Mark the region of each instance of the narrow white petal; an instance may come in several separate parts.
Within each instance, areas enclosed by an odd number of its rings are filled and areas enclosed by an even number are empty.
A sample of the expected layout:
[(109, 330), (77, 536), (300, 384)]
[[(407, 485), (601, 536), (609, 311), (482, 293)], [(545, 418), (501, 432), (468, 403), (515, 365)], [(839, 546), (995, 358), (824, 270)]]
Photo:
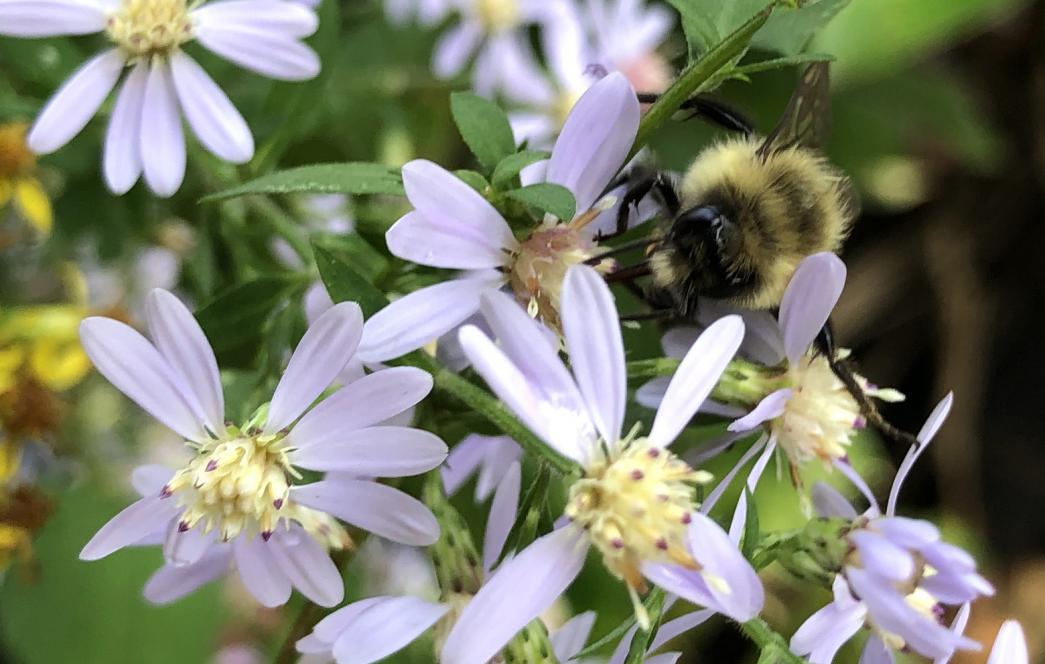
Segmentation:
[(802, 357), (826, 323), (844, 287), (846, 272), (845, 264), (833, 253), (823, 252), (806, 258), (799, 265), (789, 283), (781, 302), (779, 318), (786, 354), (790, 362), (795, 363)]
[(306, 37), (314, 33), (318, 27), (318, 18), (313, 10), (307, 7), (301, 2), (288, 2), (284, 0), (225, 0), (221, 2), (212, 2), (192, 11), (192, 16), (197, 25), (206, 27), (228, 25), (243, 26), (252, 30), (299, 38)]
[(344, 597), (344, 584), (339, 570), (323, 547), (310, 535), (298, 526), (293, 526), (291, 531), (276, 530), (269, 543), (271, 553), (281, 571), (301, 593), (320, 606), (331, 607), (340, 603)]
[(588, 611), (573, 617), (549, 637), (556, 659), (560, 662), (567, 662), (575, 657), (584, 647), (591, 633), (597, 615), (595, 611)]
[(230, 548), (226, 545), (213, 547), (204, 557), (194, 564), (185, 566), (164, 565), (148, 579), (143, 589), (144, 598), (154, 604), (167, 604), (182, 598), (200, 587), (225, 575), (230, 569)]
[(430, 511), (419, 501), (396, 489), (371, 481), (328, 478), (320, 482), (294, 487), (292, 491), (292, 499), (299, 503), (328, 513), (356, 526), (397, 542), (414, 546), (428, 546), (437, 540), (440, 532), (439, 525)]
[(136, 501), (116, 515), (101, 528), (84, 547), (79, 555), (80, 559), (90, 561), (105, 557), (119, 549), (134, 544), (157, 529), (162, 527), (177, 514), (178, 508), (174, 500), (151, 496)]
[[(246, 122), (225, 94), (202, 68), (186, 54), (178, 50), (171, 57), (171, 70), (179, 101), (189, 124), (203, 145), (213, 154), (226, 161), (239, 164), (250, 160), (254, 152), (254, 141)], [(282, 0), (280, 4), (292, 4)]]
[(498, 237), (492, 233), (482, 234), (486, 227), (469, 228), (463, 225), (450, 226), (433, 222), (420, 212), (412, 211), (401, 218), (386, 232), (386, 241), (391, 254), (408, 261), (426, 266), (454, 269), (491, 269), (506, 265), (507, 256)]
[(436, 76), (443, 79), (450, 78), (461, 72), (478, 45), (482, 35), (479, 25), (475, 22), (465, 21), (447, 31), (436, 44), (433, 52), (432, 69)]
[(314, 78), (320, 71), (321, 64), (318, 56), (311, 48), (289, 35), (262, 30), (254, 30), (238, 26), (231, 27), (226, 24), (199, 25), (196, 30), (197, 39), (205, 47), (220, 56), (244, 68), (274, 79), (296, 81)]
[(577, 265), (569, 270), (564, 281), (562, 300), (562, 318), (565, 340), (576, 381), (602, 438), (612, 447), (619, 441), (623, 424), (627, 389), (624, 350), (618, 314), (613, 297), (603, 278), (592, 267)]
[(18, 37), (46, 37), (89, 34), (105, 30), (107, 18), (106, 14), (100, 6), (75, 0), (0, 0), (0, 34)]
[(178, 101), (172, 81), (169, 63), (158, 57), (153, 59), (146, 84), (141, 123), (141, 138), (143, 169), (146, 182), (151, 190), (160, 197), (169, 197), (179, 189), (184, 177), (186, 158), (186, 151)]
[(359, 477), (402, 477), (420, 474), (437, 467), (446, 459), (448, 449), (444, 442), (433, 433), (419, 429), (396, 426), (377, 426), (351, 431), (343, 431), (337, 436), (292, 452), (290, 458), (293, 464), (298, 467), (328, 472), (334, 471), (347, 472)]
[(28, 147), (38, 154), (47, 154), (62, 147), (82, 130), (111, 92), (124, 68), (125, 56), (116, 48), (94, 57), (79, 68), (54, 94), (35, 121), (26, 139)]
[(987, 664), (1027, 664), (1029, 660), (1028, 649), (1023, 631), (1020, 623), (1014, 620), (1007, 620), (1003, 624), (998, 633)]
[(347, 625), (334, 644), (333, 653), (338, 664), (370, 664), (382, 659), (406, 646), (437, 622), (448, 610), (448, 606), (430, 603), (415, 597), (381, 597)]
[(538, 539), (513, 559), (503, 564), (465, 608), (449, 635), (442, 651), (441, 663), (446, 664), (484, 664), (501, 650), (515, 634), (555, 602), (578, 575), (583, 565), (588, 547), (587, 536), (578, 528), (567, 526)]
[(668, 446), (686, 426), (714, 387), (722, 373), (739, 348), (744, 335), (744, 326), (740, 316), (727, 316), (715, 322), (705, 330), (689, 350), (673, 377), (655, 418), (649, 438), (651, 445)]
[(765, 422), (775, 419), (784, 413), (787, 403), (791, 399), (793, 392), (789, 387), (774, 391), (763, 398), (752, 410), (742, 417), (730, 423), (728, 430), (732, 432), (745, 432), (753, 430), (760, 426)]
[(264, 430), (268, 433), (275, 433), (292, 424), (320, 395), (334, 380), (355, 353), (362, 335), (363, 317), (360, 307), (354, 302), (343, 302), (336, 305), (322, 315), (305, 333), (294, 352), (271, 400), (267, 421)]
[(107, 185), (113, 193), (120, 195), (129, 191), (137, 181), (142, 172), (141, 125), (146, 84), (148, 77), (148, 66), (143, 62), (139, 62), (132, 70), (120, 89), (106, 133), (103, 165)]
[(901, 488), (916, 461), (928, 446), (946, 419), (953, 404), (953, 393), (948, 393), (937, 405), (932, 412), (918, 435), (919, 445), (910, 449), (898, 468), (891, 487), (887, 505), (886, 514), (891, 515), (895, 514), (895, 510)]
[(248, 541), (246, 537), (240, 537), (234, 540), (232, 545), (236, 567), (241, 580), (249, 592), (264, 606), (272, 608), (285, 604), (290, 597), (292, 590), (292, 585), (272, 555), (267, 543), (262, 540), (258, 535)]
[(497, 488), (489, 512), (485, 536), (483, 544), (483, 562), (484, 570), (488, 573), (500, 557), (516, 518), (521, 486), (521, 468), (519, 462), (513, 462), (509, 467)]
[(199, 324), (182, 302), (169, 292), (161, 289), (154, 289), (148, 296), (146, 302), (146, 313), (150, 334), (156, 347), (170, 366), (181, 374), (201, 405), (205, 423), (212, 432), (221, 432), (224, 428), (224, 400), (217, 362), (212, 348)]

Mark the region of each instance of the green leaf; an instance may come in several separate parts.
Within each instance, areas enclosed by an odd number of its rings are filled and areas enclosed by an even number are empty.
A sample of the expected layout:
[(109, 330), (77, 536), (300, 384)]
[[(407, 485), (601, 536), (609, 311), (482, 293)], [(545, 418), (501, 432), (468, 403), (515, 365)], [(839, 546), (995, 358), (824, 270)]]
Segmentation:
[(270, 174), (229, 189), (206, 196), (200, 201), (211, 202), (252, 194), (325, 193), (404, 195), (401, 175), (397, 169), (379, 164), (362, 162), (350, 162), (304, 166)]
[(656, 588), (649, 595), (644, 603), (650, 622), (650, 630), (637, 630), (633, 636), (625, 664), (643, 664), (646, 658), (646, 654), (650, 647), (659, 629), (663, 614), (663, 609), (665, 598), (664, 593), (660, 588)]
[(515, 144), (513, 134), (507, 116), (501, 108), (491, 101), (471, 93), (457, 92), (451, 95), (451, 111), (455, 122), (465, 143), (483, 166), (492, 170), (502, 159), (515, 152)]
[(822, 29), (843, 9), (849, 4), (850, 0), (816, 0), (805, 4), (798, 8), (781, 7), (775, 10), (772, 16), (752, 40), (752, 45), (763, 50), (789, 55), (793, 55), (805, 50), (814, 35)]
[(358, 233), (351, 233), (346, 235), (321, 235), (313, 237), (312, 242), (326, 250), (340, 256), (350, 264), (355, 271), (371, 283), (378, 283), (380, 278), (384, 276), (390, 265), (390, 259)]
[(760, 544), (761, 537), (758, 511), (753, 494), (749, 488), (745, 485), (744, 490), (746, 498), (746, 519), (742, 543), (742, 553), (746, 559), (751, 560), (754, 554), (755, 550)]
[[(615, 644), (636, 624), (636, 619), (633, 614), (605, 635), (587, 646), (575, 655), (573, 659), (578, 660), (596, 654), (604, 648), (610, 645)], [(643, 605), (652, 616), (652, 610), (658, 603), (662, 606), (664, 598), (663, 590), (655, 586), (644, 601)]]
[(732, 0), (725, 2), (721, 0), (667, 0), (680, 12), (683, 27), (690, 50), (690, 59), (695, 60), (701, 54), (709, 50), (770, 4), (767, 0)]
[(260, 343), (261, 337), (274, 309), (286, 300), (291, 290), (302, 283), (300, 278), (293, 275), (276, 275), (261, 277), (236, 285), (220, 294), (196, 312), (196, 316), (221, 363), (239, 364), (244, 358), (250, 358)]
[(540, 211), (549, 213), (561, 220), (566, 221), (573, 219), (576, 209), (576, 203), (572, 192), (560, 185), (551, 183), (537, 183), (507, 192), (505, 195), (512, 199), (523, 203)]
[(712, 88), (719, 86), (726, 80), (735, 79), (748, 81), (751, 74), (760, 73), (777, 69), (800, 66), (815, 62), (831, 62), (834, 58), (828, 54), (816, 52), (817, 53), (804, 53), (765, 60), (738, 66), (722, 70), (710, 80), (708, 86)]
[(547, 504), (550, 476), (548, 464), (540, 463), (537, 469), (537, 475), (530, 484), (519, 504), (515, 521), (510, 531), (512, 535), (502, 548), (501, 557), (496, 561), (500, 564), (507, 552), (522, 550), (536, 539), (536, 533), (543, 507)]
[(387, 305), (388, 301), (383, 292), (359, 274), (353, 267), (345, 255), (334, 252), (320, 244), (313, 242), (313, 249), (317, 266), (328, 293), (335, 302), (353, 301), (359, 304), (365, 317), (368, 318)]
[(454, 175), (463, 181), (482, 195), (489, 185), (486, 179), (482, 174), (475, 171), (464, 169), (454, 171)]
[(499, 162), (494, 170), (492, 177), (492, 183), (495, 188), (502, 189), (517, 184), (516, 179), (520, 172), (528, 166), (550, 158), (550, 153), (546, 151), (539, 151), (525, 150), (506, 157)]

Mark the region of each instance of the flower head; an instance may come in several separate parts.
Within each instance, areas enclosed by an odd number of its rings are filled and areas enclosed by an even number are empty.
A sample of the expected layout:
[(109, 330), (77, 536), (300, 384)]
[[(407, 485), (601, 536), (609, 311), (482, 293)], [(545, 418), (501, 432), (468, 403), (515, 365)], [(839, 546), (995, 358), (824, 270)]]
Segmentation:
[[(187, 309), (171, 294), (156, 289), (149, 298), (147, 313), (151, 342), (125, 324), (106, 318), (87, 318), (80, 327), (84, 348), (101, 373), (125, 394), (184, 439), (195, 455), (181, 470), (148, 465), (135, 471), (135, 486), (143, 497), (112, 519), (85, 545), (80, 558), (93, 560), (140, 541), (162, 542), (167, 563), (146, 585), (146, 597), (159, 603), (175, 599), (225, 572), (233, 559), (243, 582), (256, 598), (268, 607), (284, 603), (293, 586), (324, 607), (338, 603), (344, 595), (340, 575), (326, 553), (352, 544), (338, 518), (396, 541), (416, 545), (431, 544), (439, 529), (428, 509), (404, 493), (361, 477), (393, 477), (417, 474), (438, 466), (446, 456), (446, 446), (432, 434), (410, 428), (374, 425), (414, 405), (431, 390), (431, 377), (417, 369), (401, 368), (378, 371), (345, 386), (311, 408), (352, 357), (361, 334), (362, 316), (354, 302), (337, 304), (312, 324), (293, 354), (271, 400), (241, 426), (224, 422), (224, 401), (215, 357), (202, 331)], [(320, 481), (302, 484), (300, 468), (327, 473)]]
[(58, 0), (46, 3), (0, 0), (0, 34), (34, 37), (104, 33), (113, 47), (85, 63), (55, 94), (40, 113), (28, 136), (28, 146), (39, 155), (59, 150), (85, 127), (130, 66), (130, 71), (118, 93), (105, 138), (104, 173), (109, 189), (118, 194), (126, 193), (143, 174), (148, 186), (159, 196), (170, 196), (179, 189), (184, 175), (186, 154), (181, 122), (182, 113), (203, 146), (222, 160), (241, 164), (253, 157), (254, 143), (249, 129), (226, 95), (182, 47), (192, 41), (241, 66), (275, 79), (300, 80), (314, 77), (320, 68), (316, 54), (299, 40), (315, 32), (318, 23), (314, 11), (299, 3), (274, 0), (230, 0), (223, 2), (189, 2), (185, 0)]
[[(25, 140), (27, 126), (22, 123), (0, 124), (0, 212), (10, 203), (13, 203), (18, 214), (29, 222), (33, 237), (43, 237), (50, 233), (53, 219), (50, 201), (35, 172), (36, 160), (35, 156), (29, 149)], [(0, 251), (23, 240), (22, 233), (12, 232), (6, 229), (0, 229)]]

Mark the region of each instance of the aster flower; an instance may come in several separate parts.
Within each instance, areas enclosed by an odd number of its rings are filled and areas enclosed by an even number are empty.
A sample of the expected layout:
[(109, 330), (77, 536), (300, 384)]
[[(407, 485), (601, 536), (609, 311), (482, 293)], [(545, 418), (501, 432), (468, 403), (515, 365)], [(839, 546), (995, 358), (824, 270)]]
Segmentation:
[(522, 451), (518, 444), (509, 436), (487, 436), (471, 433), (452, 448), (441, 470), (445, 493), (451, 497), (474, 475), (478, 476), (474, 496), (476, 502), (485, 502), (504, 478), (512, 464), (520, 459)]
[(403, 25), (415, 19), (424, 26), (433, 26), (443, 19), (450, 10), (450, 0), (384, 0), (385, 13), (391, 23), (398, 25)]
[(114, 194), (126, 193), (143, 174), (150, 189), (159, 196), (170, 196), (179, 189), (184, 176), (186, 152), (181, 120), (182, 113), (203, 146), (219, 158), (234, 163), (246, 163), (254, 154), (254, 141), (245, 121), (220, 88), (182, 48), (195, 40), (217, 55), (267, 77), (284, 80), (302, 80), (314, 77), (321, 67), (317, 55), (299, 40), (315, 32), (318, 22), (314, 11), (299, 3), (276, 0), (230, 0), (222, 2), (189, 2), (185, 0), (0, 0), (0, 34), (22, 37), (46, 37), (103, 32), (113, 46), (87, 62), (65, 82), (40, 113), (28, 135), (28, 146), (38, 154), (50, 154), (65, 145), (84, 128), (130, 66), (130, 71), (118, 93), (106, 134), (103, 163), (106, 182)]
[(623, 72), (637, 91), (660, 93), (670, 85), (673, 75), (668, 62), (656, 51), (670, 35), (675, 23), (674, 14), (662, 5), (648, 4), (643, 0), (588, 0), (584, 4), (585, 15), (584, 20), (591, 26), (596, 62), (607, 70)]
[(407, 197), (416, 209), (399, 220), (385, 235), (391, 253), (401, 258), (432, 267), (465, 270), (458, 278), (415, 291), (393, 302), (368, 322), (359, 354), (366, 361), (383, 361), (410, 352), (456, 328), (479, 309), (480, 294), (510, 285), (519, 300), (549, 325), (556, 326), (563, 278), (568, 267), (589, 259), (598, 253), (594, 239), (607, 219), (599, 214), (597, 199), (621, 167), (635, 137), (640, 117), (636, 95), (622, 75), (612, 74), (593, 86), (575, 106), (555, 146), (547, 169), (546, 181), (564, 186), (574, 194), (578, 216), (572, 220), (550, 220), (537, 226), (523, 240), (517, 240), (503, 217), (480, 194), (441, 167), (419, 159), (402, 167)]
[(934, 410), (918, 435), (919, 445), (908, 452), (894, 479), (885, 513), (881, 513), (873, 495), (866, 493), (871, 505), (862, 516), (839, 494), (827, 485), (817, 484), (814, 499), (821, 516), (840, 517), (852, 521), (845, 533), (848, 549), (840, 572), (833, 581), (834, 601), (808, 618), (791, 639), (791, 647), (797, 654), (808, 655), (813, 664), (829, 664), (840, 647), (865, 625), (873, 630), (864, 652), (869, 661), (892, 662), (894, 650), (909, 649), (936, 660), (950, 658), (956, 650), (979, 650), (979, 644), (961, 635), (964, 619), (959, 618), (954, 629), (940, 624), (945, 605), (967, 605), (978, 597), (994, 594), (992, 586), (976, 571), (975, 561), (963, 549), (942, 541), (936, 527), (929, 522), (896, 516), (895, 512), (899, 491), (913, 464), (928, 446), (945, 419), (953, 402), (950, 394)]
[(463, 610), (443, 648), (441, 660), (447, 664), (482, 664), (500, 650), (515, 633), (554, 602), (579, 573), (590, 548), (598, 550), (611, 573), (625, 581), (640, 618), (644, 617), (636, 595), (647, 587), (643, 576), (655, 577), (671, 591), (741, 621), (749, 619), (762, 608), (762, 587), (755, 573), (716, 523), (694, 511), (694, 483), (707, 480), (666, 449), (688, 422), (739, 345), (744, 331), (739, 318), (723, 318), (698, 339), (677, 373), (648, 436), (640, 436), (638, 426), (626, 435), (622, 432), (626, 395), (624, 353), (616, 308), (609, 290), (595, 269), (576, 265), (567, 273), (563, 294), (563, 329), (574, 373), (567, 372), (539, 325), (506, 295), (492, 290), (482, 295), (482, 310), (500, 345), (472, 326), (461, 328), (461, 343), (477, 371), (505, 403), (547, 444), (580, 464), (584, 475), (571, 486), (565, 514), (570, 523), (538, 539), (501, 566)]
[[(81, 324), (81, 343), (99, 371), (115, 386), (184, 440), (195, 456), (179, 471), (161, 466), (138, 467), (132, 479), (142, 498), (115, 516), (86, 544), (79, 557), (96, 560), (128, 545), (162, 542), (166, 564), (146, 583), (145, 598), (160, 603), (171, 601), (226, 573), (233, 564), (247, 589), (266, 607), (286, 603), (293, 586), (319, 605), (334, 606), (344, 597), (339, 571), (326, 553), (352, 544), (339, 519), (401, 543), (426, 546), (438, 538), (438, 525), (427, 507), (399, 490), (360, 477), (397, 477), (422, 473), (439, 465), (447, 455), (444, 443), (430, 433), (403, 427), (372, 426), (420, 401), (432, 388), (431, 376), (422, 371), (404, 367), (375, 372), (340, 389), (310, 409), (352, 357), (362, 332), (362, 315), (356, 303), (339, 303), (312, 324), (295, 350), (271, 400), (241, 427), (226, 423), (217, 362), (202, 330), (186, 308), (173, 295), (159, 289), (151, 293), (146, 311), (152, 342), (118, 320), (92, 317)], [(301, 485), (299, 468), (327, 473), (321, 480)]]

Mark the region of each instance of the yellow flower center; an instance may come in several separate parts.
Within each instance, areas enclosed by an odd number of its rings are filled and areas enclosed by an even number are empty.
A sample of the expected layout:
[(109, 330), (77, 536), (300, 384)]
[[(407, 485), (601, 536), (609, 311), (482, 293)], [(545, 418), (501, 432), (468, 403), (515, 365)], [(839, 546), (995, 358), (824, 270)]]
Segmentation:
[(12, 123), (0, 125), (0, 182), (13, 179), (24, 174), (35, 166), (35, 157), (26, 144), (25, 137), (27, 126), (23, 123)]
[(225, 541), (245, 532), (248, 536), (259, 533), (267, 539), (281, 521), (294, 521), (329, 548), (340, 549), (352, 545), (347, 532), (328, 514), (299, 505), (289, 499), (291, 477), (300, 477), (288, 460), (285, 438), (280, 435), (242, 434), (230, 427), (231, 437), (207, 442), (199, 446), (196, 457), (185, 467), (177, 472), (163, 489), (163, 495), (176, 497), (180, 506), (185, 507), (179, 526), (184, 531), (199, 525), (205, 533), (217, 529)]
[(586, 470), (585, 476), (571, 487), (565, 515), (587, 530), (592, 541), (602, 554), (607, 568), (631, 588), (642, 591), (645, 585), (641, 572), (641, 564), (648, 561), (678, 564), (694, 569), (700, 568), (689, 552), (686, 542), (690, 514), (695, 508), (694, 485), (710, 480), (707, 473), (694, 470), (668, 450), (650, 445), (645, 438), (623, 441), (621, 451), (596, 460)]
[(193, 28), (189, 13), (188, 0), (123, 0), (120, 8), (109, 16), (107, 28), (108, 37), (130, 56), (139, 57), (168, 54), (193, 38)]
[(516, 0), (475, 0), (476, 15), (488, 33), (497, 33), (513, 29), (519, 25), (521, 16)]

